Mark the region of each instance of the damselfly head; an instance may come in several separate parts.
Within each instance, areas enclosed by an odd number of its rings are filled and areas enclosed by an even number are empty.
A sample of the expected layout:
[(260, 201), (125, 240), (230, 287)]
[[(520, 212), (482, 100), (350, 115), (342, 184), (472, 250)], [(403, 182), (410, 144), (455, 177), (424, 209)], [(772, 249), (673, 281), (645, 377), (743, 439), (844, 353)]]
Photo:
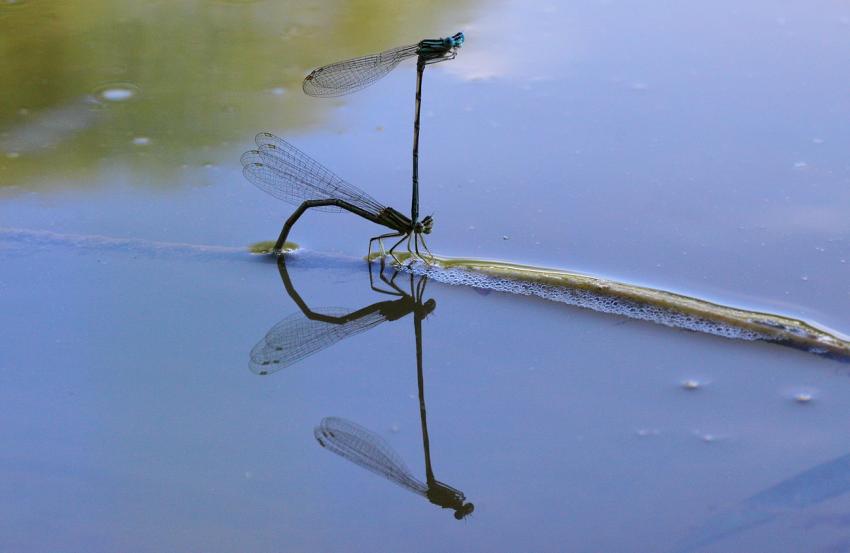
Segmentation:
[(422, 219), (422, 221), (417, 224), (418, 232), (426, 234), (431, 234), (433, 227), (433, 217), (429, 215)]

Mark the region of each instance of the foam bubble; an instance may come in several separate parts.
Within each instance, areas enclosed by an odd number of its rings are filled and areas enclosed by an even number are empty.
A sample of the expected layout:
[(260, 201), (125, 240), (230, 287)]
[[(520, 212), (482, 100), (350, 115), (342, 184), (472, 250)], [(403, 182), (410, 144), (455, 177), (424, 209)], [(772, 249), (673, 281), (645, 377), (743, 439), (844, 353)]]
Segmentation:
[(589, 291), (535, 282), (531, 282), (491, 276), (481, 273), (455, 268), (443, 268), (435, 266), (427, 266), (421, 262), (406, 266), (406, 270), (419, 275), (424, 275), (431, 279), (448, 284), (537, 297), (605, 313), (609, 313), (652, 322), (666, 326), (690, 330), (724, 337), (751, 341), (769, 339), (767, 335), (657, 306), (594, 293)]

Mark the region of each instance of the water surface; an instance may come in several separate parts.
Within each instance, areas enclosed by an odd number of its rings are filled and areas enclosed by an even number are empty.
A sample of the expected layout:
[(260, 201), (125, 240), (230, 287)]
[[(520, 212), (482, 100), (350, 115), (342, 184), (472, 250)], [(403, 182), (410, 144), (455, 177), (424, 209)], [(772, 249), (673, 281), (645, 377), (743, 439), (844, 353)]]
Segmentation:
[[(308, 99), (299, 89), (304, 73), (324, 63), (463, 29), (468, 39), (456, 60), (427, 69), (424, 89), (421, 177), (422, 212), (435, 216), (434, 253), (503, 260), (588, 272), (747, 308), (787, 314), (850, 332), (847, 119), (846, 41), (850, 10), (841, 2), (685, 3), (637, 7), (619, 2), (431, 2), (427, 7), (389, 2), (94, 2), (82, 7), (28, 0), (0, 6), (0, 227), (54, 232), (38, 244), (6, 234), (0, 240), (0, 397), (5, 415), (0, 423), (0, 544), (4, 550), (407, 551), (839, 551), (847, 548), (847, 365), (769, 344), (728, 340), (529, 298), (427, 282), (422, 299), (434, 306), (420, 324), (431, 465), (436, 479), (462, 492), (476, 510), (465, 519), (319, 446), (313, 429), (329, 416), (353, 422), (382, 439), (419, 481), (426, 482), (413, 314), (381, 320), (269, 375), (252, 373), (249, 353), (281, 319), (303, 316), (273, 260), (247, 254), (247, 244), (273, 238), (293, 208), (261, 193), (242, 178), (238, 158), (261, 129), (286, 137), (339, 174), (399, 210), (408, 207), (414, 67), (405, 65), (367, 91), (337, 100)], [(291, 237), (305, 248), (286, 262), (292, 285), (313, 310), (344, 314), (397, 298), (371, 290), (365, 241), (379, 230), (351, 216), (316, 213), (302, 218)], [(68, 234), (134, 240), (82, 246), (60, 238)], [(211, 246), (208, 250), (146, 248), (150, 241)], [(395, 280), (408, 293), (410, 275)]]

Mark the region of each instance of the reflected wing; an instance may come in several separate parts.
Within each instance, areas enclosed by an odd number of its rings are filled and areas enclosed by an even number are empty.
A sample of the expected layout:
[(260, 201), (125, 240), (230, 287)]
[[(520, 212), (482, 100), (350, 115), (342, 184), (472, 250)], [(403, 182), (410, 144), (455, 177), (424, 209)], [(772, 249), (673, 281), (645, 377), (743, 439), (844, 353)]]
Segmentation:
[[(376, 216), (386, 208), (370, 196), (355, 186), (345, 181), (288, 142), (270, 133), (259, 133), (255, 138), (258, 148), (244, 153), (241, 157), (244, 176), (262, 190), (293, 205), (297, 205), (307, 200), (338, 199), (343, 200)], [(338, 207), (327, 206), (318, 208), (327, 211), (339, 211)]]
[(413, 477), (406, 465), (397, 453), (379, 436), (353, 422), (334, 417), (329, 417), (322, 420), (319, 426), (314, 429), (314, 435), (321, 446), (368, 470), (384, 477), (420, 495), (427, 495), (427, 485)]
[[(309, 319), (301, 313), (296, 313), (286, 317), (269, 330), (265, 337), (255, 345), (250, 354), (250, 370), (258, 375), (266, 375), (276, 372), (334, 344), (343, 339), (369, 329), (387, 320), (381, 313), (376, 311), (359, 318), (338, 324), (330, 322)], [(329, 308), (322, 310), (330, 317), (343, 317), (350, 314), (350, 310), (338, 308)]]
[(306, 94), (317, 97), (330, 97), (339, 96), (363, 89), (385, 76), (403, 60), (417, 55), (418, 43), (395, 48), (379, 53), (339, 62), (327, 65), (314, 70), (305, 78), (302, 87)]

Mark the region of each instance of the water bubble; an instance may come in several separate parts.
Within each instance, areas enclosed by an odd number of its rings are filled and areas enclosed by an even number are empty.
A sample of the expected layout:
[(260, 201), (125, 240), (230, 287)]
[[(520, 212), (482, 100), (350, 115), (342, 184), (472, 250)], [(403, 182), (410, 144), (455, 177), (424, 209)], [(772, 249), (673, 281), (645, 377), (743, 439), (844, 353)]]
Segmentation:
[(282, 96), (286, 93), (286, 89), (283, 87), (274, 87), (276, 88), (272, 88), (270, 92), (274, 95), (278, 96)]
[(509, 236), (505, 235), (503, 235), (502, 239), (506, 241), (510, 239)]
[(801, 404), (806, 404), (811, 402), (814, 398), (813, 394), (806, 392), (800, 392), (794, 395), (794, 401)]
[(704, 384), (695, 379), (687, 379), (683, 381), (682, 380), (681, 385), (682, 389), (690, 391), (700, 390)]
[(808, 275), (803, 275), (802, 277), (801, 275), (801, 280), (804, 281), (808, 281), (809, 279)]
[(795, 403), (803, 405), (811, 403), (817, 395), (817, 390), (811, 387), (800, 387), (791, 391), (786, 396), (793, 400)]
[(641, 437), (659, 436), (660, 432), (658, 429), (652, 428), (641, 428), (636, 430), (636, 434)]
[(122, 101), (126, 100), (130, 98), (134, 95), (133, 91), (126, 89), (115, 88), (113, 89), (107, 89), (101, 93), (101, 97), (109, 101)]
[(21, 156), (20, 155), (20, 154), (21, 153), (12, 151), (13, 152), (8, 152), (6, 153), (6, 157), (10, 159), (15, 159)]
[(26, 116), (30, 113), (29, 109), (25, 108), (21, 108), (18, 110), (18, 114), (22, 116)]
[(150, 138), (142, 136), (137, 137), (133, 138), (132, 142), (134, 145), (138, 145), (142, 146), (151, 144), (150, 143)]
[(100, 86), (94, 93), (96, 98), (109, 102), (123, 102), (129, 100), (138, 94), (138, 87), (130, 83), (110, 83)]
[(820, 138), (813, 138), (812, 141), (815, 144), (822, 144), (824, 143), (824, 139)]
[(807, 162), (803, 161), (798, 161), (793, 164), (794, 169), (802, 169), (807, 167), (808, 166)]

